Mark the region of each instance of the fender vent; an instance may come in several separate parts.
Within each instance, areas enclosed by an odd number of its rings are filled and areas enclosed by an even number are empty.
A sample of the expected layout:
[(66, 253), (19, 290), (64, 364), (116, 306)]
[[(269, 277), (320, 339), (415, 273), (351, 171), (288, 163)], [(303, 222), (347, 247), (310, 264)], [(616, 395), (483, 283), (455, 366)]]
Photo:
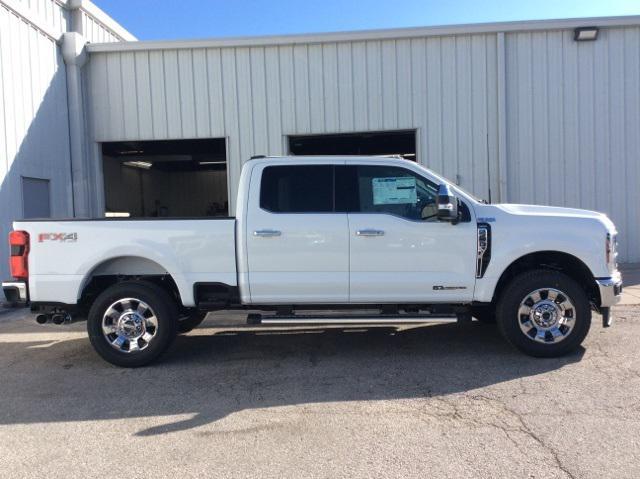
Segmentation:
[(491, 228), (489, 224), (485, 223), (479, 223), (477, 230), (477, 257), (476, 278), (482, 278), (484, 275), (491, 259)]

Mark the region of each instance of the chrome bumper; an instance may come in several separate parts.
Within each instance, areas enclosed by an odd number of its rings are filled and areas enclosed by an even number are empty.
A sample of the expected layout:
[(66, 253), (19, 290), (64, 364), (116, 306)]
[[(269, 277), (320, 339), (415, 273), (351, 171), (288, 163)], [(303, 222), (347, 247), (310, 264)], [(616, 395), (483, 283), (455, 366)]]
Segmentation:
[(600, 294), (600, 307), (605, 308), (610, 307), (616, 304), (621, 300), (622, 290), (622, 278), (619, 271), (615, 271), (612, 277), (595, 279), (598, 286)]
[(7, 302), (14, 304), (26, 304), (28, 301), (27, 284), (23, 281), (7, 281), (2, 283), (2, 289)]

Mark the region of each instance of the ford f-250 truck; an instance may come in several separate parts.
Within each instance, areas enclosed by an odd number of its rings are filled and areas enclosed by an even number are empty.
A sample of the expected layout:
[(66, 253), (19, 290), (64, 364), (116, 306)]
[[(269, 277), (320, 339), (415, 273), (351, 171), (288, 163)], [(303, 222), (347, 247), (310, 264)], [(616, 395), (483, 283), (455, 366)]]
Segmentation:
[(262, 311), (247, 315), (252, 324), (338, 325), (423, 323), (450, 319), (495, 322), (505, 339), (531, 356), (559, 356), (579, 347), (590, 327), (592, 310), (602, 314), (604, 326), (611, 324), (610, 307), (619, 301), (623, 283), (616, 263), (616, 228), (605, 214), (576, 209), (508, 204), (486, 204), (440, 176), (414, 162), (388, 157), (258, 157), (246, 162), (241, 174), (235, 218), (187, 219), (125, 219), (17, 221), (10, 235), (12, 280), (2, 283), (8, 301), (29, 303), (39, 322), (63, 323), (86, 317), (89, 339), (102, 358), (121, 367), (148, 364), (168, 348), (176, 334), (195, 328), (209, 310), (242, 309)]

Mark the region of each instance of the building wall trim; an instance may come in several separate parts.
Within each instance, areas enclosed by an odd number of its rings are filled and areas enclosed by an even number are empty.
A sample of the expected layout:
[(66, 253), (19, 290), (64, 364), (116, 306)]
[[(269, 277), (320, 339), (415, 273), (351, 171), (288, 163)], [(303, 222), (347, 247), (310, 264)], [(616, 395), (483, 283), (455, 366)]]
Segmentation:
[(631, 26), (640, 25), (640, 16), (619, 16), (617, 17), (603, 17), (525, 21), (473, 24), (405, 28), (326, 33), (224, 38), (188, 40), (152, 41), (140, 41), (129, 43), (94, 43), (88, 46), (89, 52), (106, 52), (121, 51), (206, 48), (290, 45), (328, 43), (348, 41), (358, 41), (413, 38), (422, 37), (524, 31), (557, 30), (588, 26), (608, 27)]

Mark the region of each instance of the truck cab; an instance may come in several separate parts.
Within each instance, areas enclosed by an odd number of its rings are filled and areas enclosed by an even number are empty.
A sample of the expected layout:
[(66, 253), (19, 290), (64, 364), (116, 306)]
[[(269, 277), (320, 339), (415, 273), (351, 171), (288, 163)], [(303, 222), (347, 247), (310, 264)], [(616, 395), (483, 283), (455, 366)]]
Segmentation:
[[(275, 314), (251, 315), (250, 324), (397, 324), (475, 318), (484, 322), (496, 322), (503, 335), (519, 349), (534, 356), (557, 356), (576, 348), (588, 333), (592, 310), (602, 314), (605, 327), (611, 324), (610, 307), (620, 300), (622, 281), (616, 265), (616, 228), (605, 214), (583, 210), (530, 205), (488, 204), (419, 164), (393, 157), (261, 157), (245, 162), (240, 179), (235, 217), (222, 219), (74, 220), (15, 222), (11, 239), (13, 280), (2, 284), (8, 298), (29, 303), (41, 322), (66, 322), (87, 317), (90, 340), (106, 360), (125, 366), (145, 365), (166, 349), (177, 332), (195, 326), (209, 310), (252, 309)], [(313, 315), (300, 313), (308, 310), (322, 311)]]

